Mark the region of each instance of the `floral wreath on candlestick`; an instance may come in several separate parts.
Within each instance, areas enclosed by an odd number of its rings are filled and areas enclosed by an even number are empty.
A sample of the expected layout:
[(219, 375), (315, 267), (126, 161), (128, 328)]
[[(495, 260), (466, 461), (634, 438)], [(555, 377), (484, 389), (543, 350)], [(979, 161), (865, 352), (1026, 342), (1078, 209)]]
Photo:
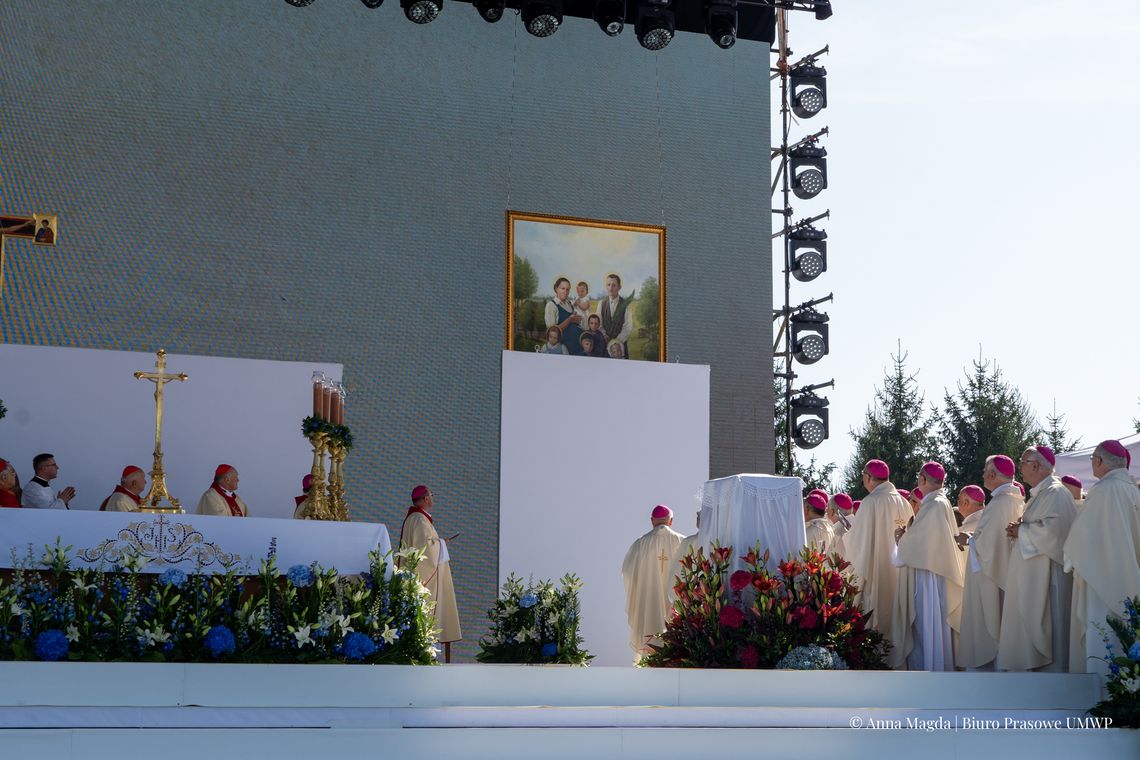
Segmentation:
[(6, 416), (7, 410), (1, 399), (0, 401), (0, 419), (2, 419)]
[(352, 448), (354, 439), (349, 427), (342, 424), (334, 424), (323, 418), (309, 415), (302, 420), (302, 432), (305, 437), (310, 438), (323, 433), (329, 445), (348, 451)]

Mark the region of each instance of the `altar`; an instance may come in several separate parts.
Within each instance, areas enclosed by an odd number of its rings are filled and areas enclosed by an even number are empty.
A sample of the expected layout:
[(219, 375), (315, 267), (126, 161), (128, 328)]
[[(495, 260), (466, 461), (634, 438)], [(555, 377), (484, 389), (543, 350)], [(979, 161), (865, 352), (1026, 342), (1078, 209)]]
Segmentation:
[(256, 574), (261, 561), (273, 550), (279, 568), (316, 563), (346, 575), (368, 571), (368, 553), (378, 548), (382, 554), (391, 551), (390, 537), (384, 524), (260, 518), (243, 519), (192, 514), (164, 514), (16, 509), (0, 510), (0, 568), (13, 568), (18, 562), (36, 566), (46, 547), (55, 545), (57, 538), (63, 547), (71, 546), (73, 567), (105, 570), (136, 553), (148, 561), (142, 572), (159, 573), (171, 567), (204, 574), (224, 573), (232, 566), (242, 575)]
[(755, 474), (738, 474), (708, 481), (702, 487), (699, 495), (701, 507), (700, 545), (707, 551), (713, 543), (734, 548), (730, 571), (745, 569), (740, 557), (759, 542), (762, 551), (770, 550), (769, 570), (790, 554), (798, 554), (807, 543), (803, 513), (803, 483), (800, 478)]

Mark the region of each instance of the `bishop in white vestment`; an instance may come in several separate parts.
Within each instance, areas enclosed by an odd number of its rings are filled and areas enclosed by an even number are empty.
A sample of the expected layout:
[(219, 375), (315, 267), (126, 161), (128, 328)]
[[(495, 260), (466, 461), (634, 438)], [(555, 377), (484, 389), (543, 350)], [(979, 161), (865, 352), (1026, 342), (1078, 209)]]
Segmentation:
[(652, 529), (634, 542), (625, 556), (622, 566), (622, 574), (626, 595), (626, 609), (630, 630), (629, 644), (634, 653), (634, 664), (648, 652), (647, 646), (664, 628), (670, 610), (673, 582), (670, 576), (670, 566), (683, 537), (671, 528), (673, 512), (665, 505), (657, 505), (651, 513)]

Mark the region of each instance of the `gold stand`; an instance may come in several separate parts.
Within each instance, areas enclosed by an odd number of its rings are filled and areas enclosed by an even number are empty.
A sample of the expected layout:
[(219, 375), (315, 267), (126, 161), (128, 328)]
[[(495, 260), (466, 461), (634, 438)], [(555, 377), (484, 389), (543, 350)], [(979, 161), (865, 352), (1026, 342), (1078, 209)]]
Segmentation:
[(161, 441), (163, 410), (163, 390), (165, 384), (175, 380), (184, 382), (189, 378), (185, 372), (174, 375), (165, 372), (166, 354), (164, 348), (157, 351), (156, 372), (148, 372), (138, 371), (133, 374), (136, 379), (144, 379), (155, 383), (156, 427), (150, 490), (142, 499), (139, 511), (153, 513), (184, 513), (179, 501), (171, 496), (166, 488)]
[(326, 484), (324, 460), (327, 447), (327, 434), (323, 432), (318, 432), (310, 435), (309, 440), (313, 448), (313, 462), (311, 470), (311, 480), (307, 506), (303, 514), (304, 519), (321, 520), (332, 520), (325, 492)]
[(347, 453), (342, 446), (329, 445), (329, 451), (331, 460), (328, 490), (330, 512), (333, 520), (344, 521), (349, 521), (347, 505), (344, 496), (345, 490), (342, 472), (342, 466)]

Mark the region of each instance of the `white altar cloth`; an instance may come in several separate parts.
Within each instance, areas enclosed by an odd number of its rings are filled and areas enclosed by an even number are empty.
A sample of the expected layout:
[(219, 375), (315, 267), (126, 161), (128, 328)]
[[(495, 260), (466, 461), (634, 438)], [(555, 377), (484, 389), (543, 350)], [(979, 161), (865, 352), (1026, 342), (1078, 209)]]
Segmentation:
[(773, 569), (791, 553), (798, 554), (806, 544), (805, 523), (803, 517), (803, 483), (800, 478), (753, 474), (740, 474), (707, 481), (700, 490), (701, 510), (700, 545), (707, 551), (714, 541), (723, 546), (731, 545), (734, 550), (729, 572), (745, 568), (739, 557), (760, 542), (761, 550), (770, 549), (769, 569)]
[(326, 568), (335, 568), (344, 575), (368, 571), (368, 552), (378, 547), (384, 554), (392, 550), (387, 529), (381, 524), (261, 518), (234, 518), (191, 514), (171, 515), (140, 513), (15, 509), (0, 509), (0, 568), (13, 568), (13, 560), (24, 561), (30, 549), (35, 562), (43, 555), (45, 545), (54, 545), (57, 537), (65, 547), (71, 545), (72, 567), (108, 569), (123, 559), (125, 553), (137, 552), (150, 561), (143, 572), (160, 573), (171, 567), (208, 574), (225, 573), (227, 566), (237, 566), (239, 574), (256, 574), (271, 545), (275, 547), (277, 568), (283, 573), (292, 565), (317, 563)]

